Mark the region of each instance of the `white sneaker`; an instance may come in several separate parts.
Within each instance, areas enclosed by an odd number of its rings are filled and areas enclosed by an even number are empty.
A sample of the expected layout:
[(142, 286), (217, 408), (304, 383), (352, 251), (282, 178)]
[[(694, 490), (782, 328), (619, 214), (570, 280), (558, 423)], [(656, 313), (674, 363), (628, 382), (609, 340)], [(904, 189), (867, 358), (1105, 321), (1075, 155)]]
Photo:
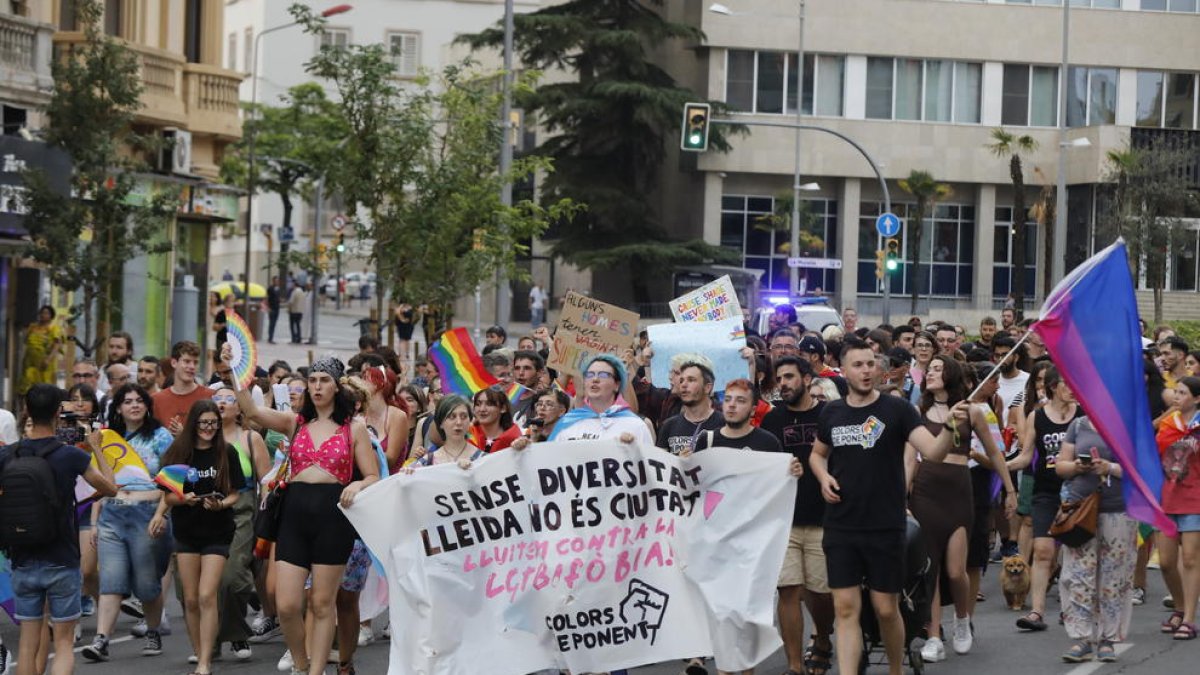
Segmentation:
[(360, 629), (357, 642), (358, 646), (363, 647), (374, 641), (374, 634), (372, 628), (368, 626), (360, 626)]
[(281, 672), (288, 672), (294, 670), (294, 664), (290, 650), (287, 650), (279, 660), (277, 664), (277, 670)]
[(921, 655), (924, 662), (929, 663), (935, 663), (945, 660), (945, 655), (944, 644), (940, 638), (934, 637), (927, 640), (921, 650)]
[(953, 621), (953, 627), (952, 646), (955, 653), (959, 655), (964, 655), (970, 652), (973, 642), (973, 638), (970, 627), (970, 616), (961, 618), (956, 616)]

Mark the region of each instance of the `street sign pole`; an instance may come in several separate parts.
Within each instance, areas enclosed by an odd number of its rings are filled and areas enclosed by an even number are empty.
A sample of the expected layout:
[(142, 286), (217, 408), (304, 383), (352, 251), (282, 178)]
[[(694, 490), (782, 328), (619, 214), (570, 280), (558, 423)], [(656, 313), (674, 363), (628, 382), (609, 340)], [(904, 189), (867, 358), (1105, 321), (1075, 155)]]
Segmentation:
[[(898, 234), (900, 230), (900, 220), (896, 215), (886, 211), (878, 217), (876, 223), (877, 231), (882, 238), (892, 237)], [(891, 285), (891, 272), (885, 265), (883, 280), (883, 299), (882, 322), (890, 325)]]

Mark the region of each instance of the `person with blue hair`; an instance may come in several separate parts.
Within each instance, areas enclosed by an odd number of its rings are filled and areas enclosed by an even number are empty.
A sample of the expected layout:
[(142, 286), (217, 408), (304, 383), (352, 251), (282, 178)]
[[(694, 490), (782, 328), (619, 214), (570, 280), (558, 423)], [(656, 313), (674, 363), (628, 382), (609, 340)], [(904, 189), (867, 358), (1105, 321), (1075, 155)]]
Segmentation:
[(616, 438), (624, 442), (636, 441), (649, 448), (655, 445), (649, 426), (623, 402), (619, 401), (618, 395), (627, 380), (627, 374), (623, 363), (616, 357), (605, 353), (592, 358), (583, 369), (583, 404), (570, 411), (559, 420), (549, 441), (604, 439)]

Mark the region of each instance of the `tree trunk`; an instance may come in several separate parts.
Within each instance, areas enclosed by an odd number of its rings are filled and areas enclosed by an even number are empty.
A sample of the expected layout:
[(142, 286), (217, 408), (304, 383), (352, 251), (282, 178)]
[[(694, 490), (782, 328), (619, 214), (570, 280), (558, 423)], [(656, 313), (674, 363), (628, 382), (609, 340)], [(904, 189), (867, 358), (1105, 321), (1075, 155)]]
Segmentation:
[[(915, 212), (909, 222), (908, 232), (909, 266), (909, 278), (911, 297), (911, 303), (910, 314), (917, 315), (919, 292), (920, 244), (923, 234), (923, 221), (927, 206), (926, 199), (918, 198)], [(884, 283), (891, 283), (891, 275), (885, 268), (885, 274)]]
[(1012, 223), (1013, 228), (1012, 251), (1011, 291), (1014, 298), (1018, 316), (1023, 315), (1024, 305), (1025, 283), (1024, 272), (1025, 268), (1026, 212), (1022, 165), (1019, 155), (1013, 154), (1010, 161), (1010, 173), (1014, 191)]
[(289, 264), (287, 254), (290, 248), (290, 243), (282, 241), (282, 231), (288, 228), (291, 224), (294, 206), (289, 194), (280, 192), (279, 194), (283, 205), (283, 212), (282, 225), (280, 229), (280, 254), (278, 262), (278, 272), (283, 288), (286, 288), (286, 284), (289, 274)]

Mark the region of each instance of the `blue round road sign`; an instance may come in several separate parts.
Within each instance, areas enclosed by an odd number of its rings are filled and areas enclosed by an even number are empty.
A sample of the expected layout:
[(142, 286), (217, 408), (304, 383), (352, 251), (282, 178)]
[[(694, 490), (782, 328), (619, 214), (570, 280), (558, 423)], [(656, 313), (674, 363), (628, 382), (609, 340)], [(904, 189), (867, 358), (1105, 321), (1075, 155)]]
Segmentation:
[(894, 214), (889, 212), (885, 212), (878, 217), (876, 221), (876, 227), (879, 234), (884, 237), (893, 237), (898, 234), (901, 228), (901, 224), (899, 218)]

